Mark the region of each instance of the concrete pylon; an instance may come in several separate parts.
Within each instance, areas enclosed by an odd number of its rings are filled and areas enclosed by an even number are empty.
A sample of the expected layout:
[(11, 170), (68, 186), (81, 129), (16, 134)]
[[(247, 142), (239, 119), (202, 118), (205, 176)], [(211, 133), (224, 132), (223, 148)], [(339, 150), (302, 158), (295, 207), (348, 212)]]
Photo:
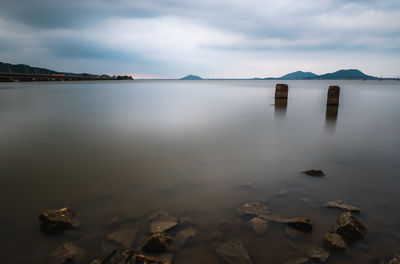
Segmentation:
[(340, 88), (340, 87), (336, 85), (331, 85), (333, 86), (329, 86), (327, 100), (327, 105), (337, 105), (339, 104)]
[(288, 96), (288, 85), (286, 84), (276, 84), (275, 97), (276, 98), (287, 98)]

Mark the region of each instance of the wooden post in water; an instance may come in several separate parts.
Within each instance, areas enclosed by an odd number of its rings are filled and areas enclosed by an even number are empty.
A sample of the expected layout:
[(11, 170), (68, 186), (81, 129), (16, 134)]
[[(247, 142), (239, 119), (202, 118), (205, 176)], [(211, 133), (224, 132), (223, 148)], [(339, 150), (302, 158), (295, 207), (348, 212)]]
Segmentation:
[(339, 105), (340, 87), (336, 85), (332, 85), (334, 86), (329, 86), (327, 100), (327, 105)]
[(287, 98), (288, 96), (288, 85), (286, 84), (276, 84), (275, 97), (276, 98)]

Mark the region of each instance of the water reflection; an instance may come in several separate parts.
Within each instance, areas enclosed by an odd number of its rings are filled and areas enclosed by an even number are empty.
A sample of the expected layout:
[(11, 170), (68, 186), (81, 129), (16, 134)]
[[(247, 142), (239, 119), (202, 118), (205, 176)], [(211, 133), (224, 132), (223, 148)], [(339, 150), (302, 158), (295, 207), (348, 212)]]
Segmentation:
[(287, 98), (275, 98), (275, 115), (284, 116), (286, 116), (287, 106), (287, 102), (288, 104)]
[(337, 105), (327, 105), (326, 110), (326, 115), (325, 124), (327, 129), (335, 129), (337, 121), (338, 114), (338, 110), (339, 106)]

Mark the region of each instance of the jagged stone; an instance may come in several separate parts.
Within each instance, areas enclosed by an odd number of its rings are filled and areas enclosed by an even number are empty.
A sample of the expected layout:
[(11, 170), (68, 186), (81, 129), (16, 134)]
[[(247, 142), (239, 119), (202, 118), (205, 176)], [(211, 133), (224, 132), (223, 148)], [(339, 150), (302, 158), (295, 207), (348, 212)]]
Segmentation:
[(342, 237), (349, 241), (354, 241), (358, 240), (363, 239), (366, 234), (367, 230), (368, 229), (349, 212), (345, 212), (347, 213), (343, 213), (337, 218), (336, 227), (336, 233), (340, 234)]
[(346, 248), (346, 244), (342, 237), (338, 234), (332, 233), (333, 232), (329, 232), (324, 235), (324, 241), (327, 247), (332, 249), (339, 250), (345, 250)]
[(237, 210), (239, 214), (250, 215), (264, 215), (269, 213), (269, 211), (267, 205), (264, 204), (259, 202), (249, 202), (244, 204), (239, 208)]
[(39, 218), (43, 225), (43, 227), (50, 231), (55, 232), (63, 231), (67, 229), (71, 229), (77, 227), (79, 227), (79, 221), (76, 214), (75, 214), (71, 208), (67, 207), (59, 209), (45, 210), (40, 213)]
[(247, 251), (239, 240), (235, 239), (234, 239), (225, 243), (218, 245), (215, 250), (218, 255), (221, 259), (223, 261), (228, 264), (251, 264), (252, 262), (249, 256)]
[(172, 243), (173, 239), (171, 236), (165, 233), (161, 232), (155, 232), (148, 238), (145, 244), (142, 248), (143, 251), (147, 253), (161, 253), (165, 251), (166, 251), (167, 247)]
[(85, 254), (85, 252), (81, 248), (76, 245), (68, 242), (63, 244), (54, 250), (51, 254), (51, 264), (72, 264), (79, 263), (83, 258)]
[(400, 264), (400, 253), (398, 254), (397, 254), (387, 263), (390, 264)]
[(323, 206), (331, 208), (337, 208), (343, 211), (352, 212), (360, 212), (361, 210), (361, 209), (355, 206), (349, 204), (342, 200), (338, 200), (334, 201), (326, 202)]

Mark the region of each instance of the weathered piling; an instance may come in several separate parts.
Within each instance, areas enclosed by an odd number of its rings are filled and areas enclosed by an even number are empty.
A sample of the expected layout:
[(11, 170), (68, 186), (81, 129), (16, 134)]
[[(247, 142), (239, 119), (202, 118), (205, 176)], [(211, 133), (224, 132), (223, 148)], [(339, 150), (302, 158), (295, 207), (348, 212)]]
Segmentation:
[(275, 97), (276, 98), (287, 98), (288, 96), (288, 85), (286, 84), (276, 84)]
[(331, 86), (329, 86), (327, 100), (327, 105), (337, 105), (339, 104), (340, 88), (339, 86), (335, 85)]

